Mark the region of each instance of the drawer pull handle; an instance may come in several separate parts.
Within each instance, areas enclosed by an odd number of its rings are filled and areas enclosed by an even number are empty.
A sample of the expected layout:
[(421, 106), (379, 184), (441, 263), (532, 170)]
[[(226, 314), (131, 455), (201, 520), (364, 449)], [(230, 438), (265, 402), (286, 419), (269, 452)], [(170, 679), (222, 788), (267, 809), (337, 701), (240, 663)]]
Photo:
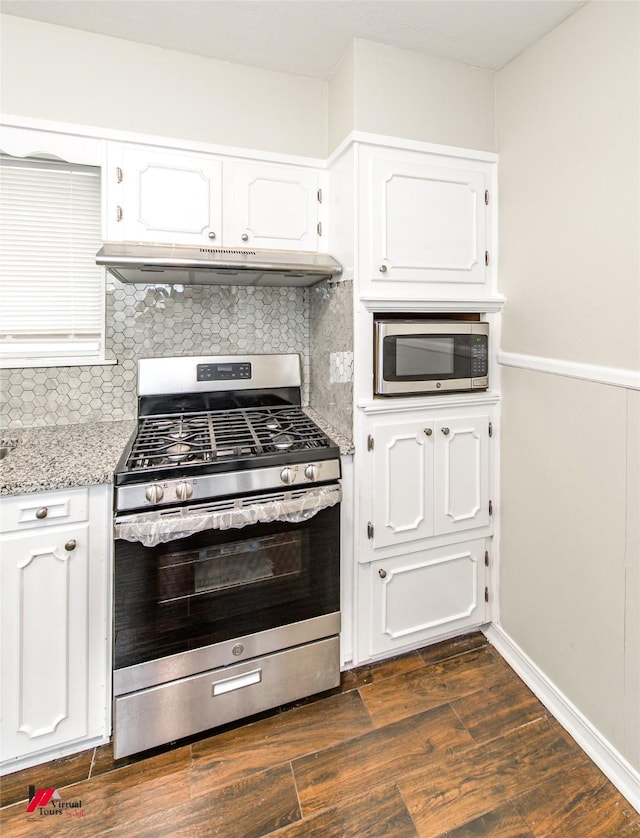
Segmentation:
[(48, 514), (48, 508), (46, 507), (42, 507), (35, 512), (35, 517), (40, 520), (42, 520), (46, 518)]
[(262, 679), (262, 670), (258, 669), (253, 671), (212, 683), (212, 697), (233, 691), (248, 686), (259, 683)]
[(77, 541), (76, 539), (72, 539), (68, 541), (67, 541), (65, 545), (65, 549), (67, 552), (71, 552), (76, 549), (77, 545)]

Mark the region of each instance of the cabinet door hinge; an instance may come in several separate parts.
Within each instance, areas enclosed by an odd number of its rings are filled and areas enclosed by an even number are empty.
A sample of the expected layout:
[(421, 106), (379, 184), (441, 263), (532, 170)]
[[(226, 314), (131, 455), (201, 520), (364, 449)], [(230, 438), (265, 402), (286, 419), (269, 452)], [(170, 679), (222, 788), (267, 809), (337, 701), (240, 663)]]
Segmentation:
[(368, 522), (367, 525), (367, 539), (372, 540), (374, 536), (374, 527), (372, 523), (373, 522)]
[(485, 206), (489, 204), (489, 190), (485, 190), (484, 197)]
[(493, 436), (493, 427), (492, 422), (489, 422), (488, 429), (488, 434), (490, 438)]
[(489, 264), (489, 252), (487, 251), (485, 251), (485, 266), (488, 266)]
[(484, 592), (484, 600), (487, 604), (489, 601), (489, 591), (488, 587), (485, 587)]
[(121, 183), (123, 180), (123, 171), (121, 167), (116, 167), (116, 179), (117, 183)]
[(322, 222), (318, 222), (317, 227), (317, 233), (320, 238), (322, 235)]
[(370, 451), (374, 450), (374, 440), (373, 436), (369, 433), (367, 440), (367, 450)]
[(489, 552), (487, 551), (485, 551), (484, 558), (484, 563), (487, 568), (489, 565)]
[(492, 500), (489, 500), (489, 508), (488, 506), (489, 511), (489, 515), (492, 516), (493, 514), (493, 505)]
[(317, 191), (317, 199), (318, 203), (322, 203), (323, 199), (323, 195), (322, 190), (320, 187)]

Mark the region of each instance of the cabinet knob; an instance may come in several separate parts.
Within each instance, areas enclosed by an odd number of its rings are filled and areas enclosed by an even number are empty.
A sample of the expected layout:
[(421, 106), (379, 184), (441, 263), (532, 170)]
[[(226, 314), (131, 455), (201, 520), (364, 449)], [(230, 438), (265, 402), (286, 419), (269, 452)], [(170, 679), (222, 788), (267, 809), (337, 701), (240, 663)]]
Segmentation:
[(208, 233), (208, 237), (212, 240), (213, 240), (216, 238), (216, 234), (213, 230)]
[(249, 236), (247, 233), (243, 233), (241, 236), (242, 241), (246, 242), (249, 240)]
[(380, 578), (384, 579), (387, 575), (387, 571), (381, 568), (381, 569), (378, 570), (378, 574)]
[(424, 430), (424, 434), (427, 436), (431, 436), (433, 432), (431, 428), (425, 428)]
[(379, 271), (382, 273), (386, 273), (388, 269), (386, 265), (384, 264), (380, 266)]
[(71, 539), (65, 543), (65, 549), (67, 552), (71, 552), (76, 549), (77, 545), (77, 540), (75, 539)]
[(448, 436), (450, 432), (450, 430), (448, 427), (444, 427), (440, 430), (442, 430), (443, 435)]
[(46, 518), (48, 514), (48, 508), (46, 507), (42, 507), (36, 511), (35, 516), (36, 518), (41, 520)]

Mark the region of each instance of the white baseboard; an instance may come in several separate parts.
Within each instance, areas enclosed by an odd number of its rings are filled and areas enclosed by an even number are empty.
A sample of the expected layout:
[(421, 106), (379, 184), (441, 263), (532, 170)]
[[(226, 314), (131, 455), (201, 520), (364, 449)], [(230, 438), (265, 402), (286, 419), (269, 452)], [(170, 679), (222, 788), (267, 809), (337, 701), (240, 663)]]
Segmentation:
[(4, 776), (22, 770), (45, 764), (57, 759), (77, 754), (84, 751), (103, 745), (107, 744), (111, 741), (110, 737), (93, 737), (89, 739), (80, 741), (61, 747), (55, 747), (33, 754), (0, 763), (0, 776)]
[(640, 812), (640, 772), (631, 765), (572, 703), (544, 674), (501, 627), (494, 623), (484, 629), (486, 637), (556, 719), (561, 724), (636, 810)]

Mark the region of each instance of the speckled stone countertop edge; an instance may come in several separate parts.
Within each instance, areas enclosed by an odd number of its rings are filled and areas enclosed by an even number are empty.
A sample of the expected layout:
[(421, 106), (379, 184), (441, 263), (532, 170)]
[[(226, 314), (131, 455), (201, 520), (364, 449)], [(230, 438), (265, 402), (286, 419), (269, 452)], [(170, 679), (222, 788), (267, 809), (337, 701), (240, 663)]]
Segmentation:
[(339, 446), (341, 456), (347, 456), (355, 453), (355, 447), (353, 442), (350, 438), (339, 431), (330, 423), (315, 409), (311, 407), (304, 407), (303, 411)]
[[(115, 422), (106, 422), (21, 429), (0, 431), (0, 444), (13, 447), (7, 457), (0, 461), (0, 497), (111, 483), (116, 466), (136, 426), (134, 419)], [(355, 453), (353, 442), (333, 426), (315, 409), (307, 406), (304, 410), (314, 422), (338, 444), (342, 457)]]
[(16, 447), (0, 462), (0, 497), (75, 488), (112, 482), (115, 468), (136, 426), (132, 419), (114, 422), (89, 423), (20, 429), (7, 429), (0, 435), (0, 442)]

